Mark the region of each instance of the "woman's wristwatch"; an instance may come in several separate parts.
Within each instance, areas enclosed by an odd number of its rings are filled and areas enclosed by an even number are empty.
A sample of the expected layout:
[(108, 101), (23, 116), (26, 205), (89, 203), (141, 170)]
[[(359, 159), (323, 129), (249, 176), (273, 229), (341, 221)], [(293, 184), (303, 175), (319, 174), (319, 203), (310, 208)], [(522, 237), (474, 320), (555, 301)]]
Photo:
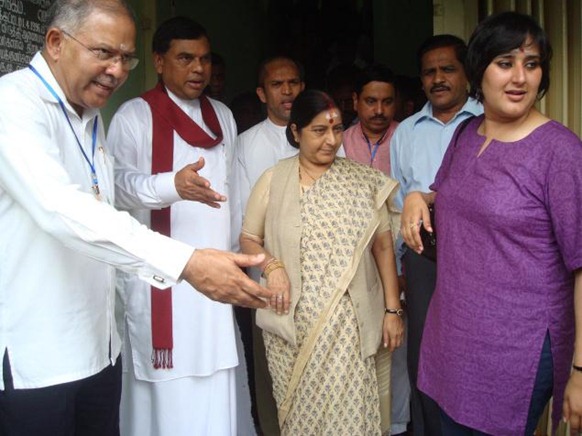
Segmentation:
[(402, 308), (396, 309), (385, 308), (385, 313), (388, 314), (392, 314), (402, 317), (404, 313), (404, 311)]

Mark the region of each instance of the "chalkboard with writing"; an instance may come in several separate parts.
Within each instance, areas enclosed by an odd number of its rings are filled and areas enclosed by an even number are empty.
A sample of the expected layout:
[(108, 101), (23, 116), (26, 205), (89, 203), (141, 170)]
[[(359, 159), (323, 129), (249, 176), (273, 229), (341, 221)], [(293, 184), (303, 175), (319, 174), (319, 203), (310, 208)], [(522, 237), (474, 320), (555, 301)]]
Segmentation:
[(0, 0), (0, 75), (25, 67), (34, 55), (43, 45), (46, 26), (46, 13), (52, 2), (51, 0)]

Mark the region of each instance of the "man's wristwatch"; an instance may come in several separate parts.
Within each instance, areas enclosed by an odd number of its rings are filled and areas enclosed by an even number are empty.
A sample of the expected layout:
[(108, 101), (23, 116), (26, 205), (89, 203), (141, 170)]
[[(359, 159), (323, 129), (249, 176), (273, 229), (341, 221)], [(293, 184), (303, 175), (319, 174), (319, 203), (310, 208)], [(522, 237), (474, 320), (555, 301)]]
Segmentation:
[(401, 309), (395, 309), (385, 308), (385, 313), (397, 315), (397, 316), (402, 317), (404, 313), (404, 310), (400, 308)]

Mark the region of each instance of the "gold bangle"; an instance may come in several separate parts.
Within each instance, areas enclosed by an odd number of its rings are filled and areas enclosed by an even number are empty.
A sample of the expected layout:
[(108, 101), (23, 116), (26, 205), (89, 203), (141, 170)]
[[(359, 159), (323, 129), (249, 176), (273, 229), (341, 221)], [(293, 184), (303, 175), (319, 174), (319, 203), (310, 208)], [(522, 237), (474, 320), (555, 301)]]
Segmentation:
[(265, 268), (263, 272), (263, 276), (268, 279), (269, 274), (273, 271), (280, 268), (284, 268), (284, 264), (279, 260), (275, 260), (275, 261), (269, 263)]
[(277, 261), (277, 258), (273, 257), (271, 257), (267, 262), (263, 268), (262, 268), (261, 272), (263, 273), (269, 266), (271, 264), (276, 261)]
[(274, 258), (268, 262), (263, 271), (262, 274), (264, 278), (268, 278), (269, 274), (273, 271), (280, 268), (284, 268), (284, 266), (283, 262), (275, 258)]

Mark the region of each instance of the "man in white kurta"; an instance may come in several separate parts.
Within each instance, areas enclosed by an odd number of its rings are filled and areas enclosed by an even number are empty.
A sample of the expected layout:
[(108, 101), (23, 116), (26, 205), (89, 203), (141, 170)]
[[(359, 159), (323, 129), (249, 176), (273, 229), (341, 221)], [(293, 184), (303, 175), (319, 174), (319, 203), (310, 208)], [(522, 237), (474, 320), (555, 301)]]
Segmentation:
[[(150, 287), (125, 274), (121, 277), (119, 294), (125, 306), (125, 339), (123, 358), (128, 373), (124, 374), (121, 413), (121, 430), (123, 435), (147, 436), (218, 435), (255, 434), (250, 422), (250, 403), (246, 403), (248, 420), (237, 426), (237, 403), (235, 371), (238, 361), (232, 307), (209, 299), (180, 285), (172, 288), (173, 368), (155, 368), (152, 364), (152, 341)], [(222, 140), (210, 149), (189, 145), (174, 130), (173, 167), (171, 171), (152, 175), (152, 111), (145, 99), (137, 98), (124, 104), (112, 120), (108, 140), (116, 159), (116, 204), (150, 227), (150, 211), (171, 206), (171, 237), (195, 245), (229, 250), (231, 243), (231, 184), (229, 177), (236, 131), (235, 122), (229, 109), (220, 102), (209, 99), (222, 131)], [(204, 122), (198, 92), (183, 91), (180, 76), (183, 67), (188, 82), (200, 82), (200, 93), (208, 80), (210, 47), (205, 33), (200, 25), (179, 17), (162, 24), (154, 37), (154, 50), (157, 38), (169, 37), (169, 49), (164, 53), (155, 53), (156, 64), (170, 99), (211, 137), (217, 137)], [(223, 197), (210, 204), (183, 198), (186, 194), (178, 189), (180, 177), (189, 169), (210, 183), (210, 188)], [(190, 57), (190, 65), (179, 65), (180, 70), (176, 74), (174, 62), (185, 54)], [(178, 41), (169, 35), (176, 29), (182, 32)]]

